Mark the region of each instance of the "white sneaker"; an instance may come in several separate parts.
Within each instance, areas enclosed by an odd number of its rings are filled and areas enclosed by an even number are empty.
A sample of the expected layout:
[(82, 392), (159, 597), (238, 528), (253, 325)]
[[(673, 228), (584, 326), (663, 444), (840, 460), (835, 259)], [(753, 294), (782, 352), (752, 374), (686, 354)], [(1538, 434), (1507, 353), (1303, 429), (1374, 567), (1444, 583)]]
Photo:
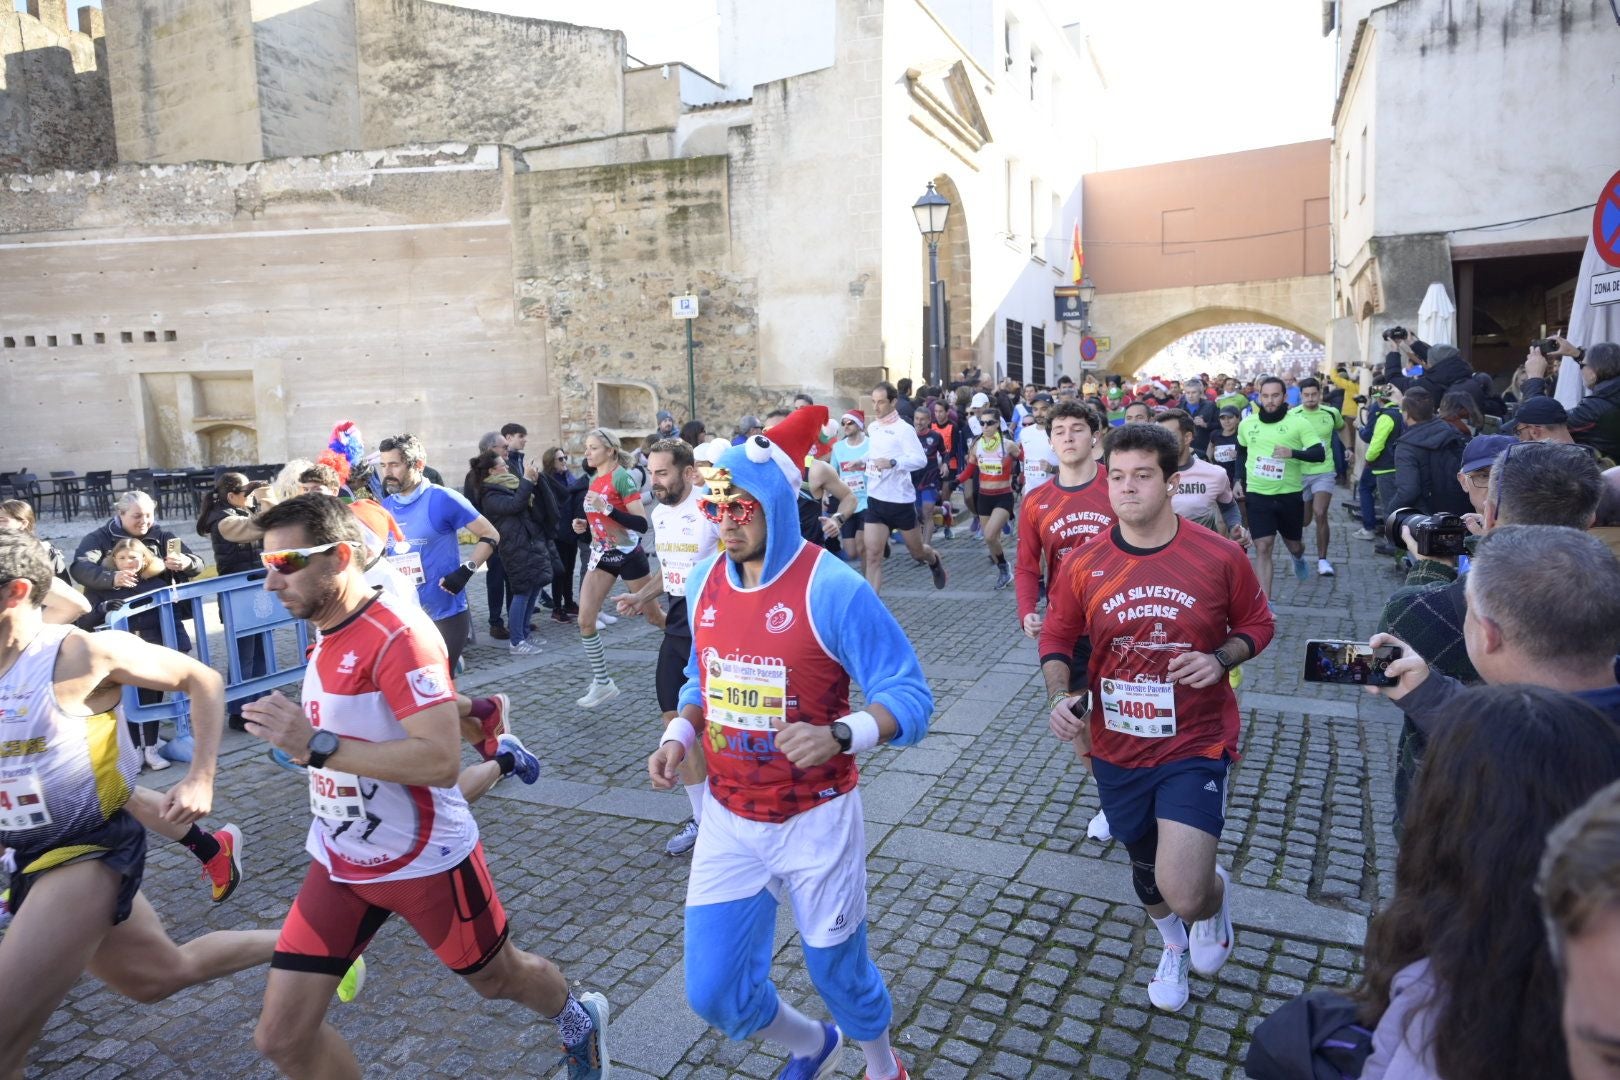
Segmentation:
[(593, 682), (585, 695), (575, 701), (580, 708), (594, 708), (619, 696), (620, 690), (611, 679), (605, 683)]
[(1335, 576), (1335, 571), (1333, 566), (1327, 558), (1318, 559), (1317, 568), (1318, 576), (1329, 577)]
[(509, 654), (517, 656), (528, 656), (539, 655), (542, 650), (531, 642), (526, 640), (522, 642), (509, 645)]
[(618, 617), (607, 612), (603, 612), (599, 614), (598, 620), (599, 624), (604, 623), (608, 625), (614, 624), (618, 621)]
[(1088, 838), (1095, 839), (1106, 843), (1112, 840), (1111, 830), (1105, 812), (1100, 811), (1093, 817), (1088, 825), (1087, 832)]
[(1358, 540), (1367, 541), (1378, 539), (1379, 534), (1371, 530), (1365, 528), (1361, 528), (1352, 533), (1352, 537)]
[(161, 755), (159, 745), (144, 747), (143, 755), (146, 766), (153, 771), (160, 771), (169, 768), (171, 763)]
[(1165, 945), (1156, 973), (1149, 983), (1148, 995), (1152, 1004), (1163, 1011), (1178, 1012), (1189, 1000), (1188, 960), (1186, 951), (1177, 946)]
[(1193, 970), (1202, 976), (1214, 977), (1229, 957), (1234, 945), (1234, 933), (1230, 913), (1231, 887), (1229, 871), (1217, 864), (1216, 871), (1223, 883), (1223, 902), (1220, 910), (1213, 918), (1196, 921), (1190, 929), (1190, 957)]

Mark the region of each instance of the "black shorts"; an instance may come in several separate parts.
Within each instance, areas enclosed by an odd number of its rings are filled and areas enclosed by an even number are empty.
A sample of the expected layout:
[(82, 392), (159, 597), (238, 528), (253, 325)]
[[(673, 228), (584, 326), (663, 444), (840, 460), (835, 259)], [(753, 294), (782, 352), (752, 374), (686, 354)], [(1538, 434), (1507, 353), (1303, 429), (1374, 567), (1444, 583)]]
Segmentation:
[(898, 503), (881, 500), (869, 497), (865, 517), (867, 525), (875, 524), (884, 526), (891, 530), (905, 532), (919, 527), (915, 503)]
[(1285, 541), (1300, 542), (1302, 535), (1305, 503), (1301, 499), (1299, 492), (1271, 495), (1248, 491), (1246, 500), (1250, 534), (1255, 540), (1280, 535)]
[(658, 704), (661, 712), (674, 712), (678, 710), (679, 694), (686, 681), (686, 669), (693, 649), (693, 639), (689, 636), (677, 636), (666, 632), (660, 646), (656, 667), (655, 681)]
[(650, 575), (650, 565), (646, 551), (639, 546), (627, 552), (614, 548), (600, 553), (592, 569), (604, 571), (624, 581), (633, 581), (642, 579)]
[(1010, 520), (1014, 516), (1015, 504), (1015, 495), (1009, 491), (998, 494), (976, 494), (974, 501), (974, 511), (978, 516), (987, 518), (997, 509), (1005, 510)]
[(858, 510), (850, 518), (843, 522), (840, 528), (840, 538), (845, 539), (852, 539), (860, 533), (865, 524), (865, 511)]
[(19, 910), (33, 883), (52, 870), (85, 860), (99, 860), (121, 877), (111, 923), (115, 925), (127, 920), (142, 882), (146, 849), (146, 830), (126, 810), (120, 809), (100, 827), (68, 837), (41, 847), (20, 847), (13, 852), (16, 869), (10, 876), (9, 908), (14, 914)]

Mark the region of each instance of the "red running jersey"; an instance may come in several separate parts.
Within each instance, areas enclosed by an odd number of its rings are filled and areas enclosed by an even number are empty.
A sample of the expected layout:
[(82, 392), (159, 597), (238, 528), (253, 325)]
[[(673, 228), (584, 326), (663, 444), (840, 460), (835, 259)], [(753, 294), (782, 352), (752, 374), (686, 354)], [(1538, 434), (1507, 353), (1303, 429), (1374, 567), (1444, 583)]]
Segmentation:
[(1018, 621), (1036, 610), (1044, 556), (1047, 577), (1055, 580), (1058, 568), (1068, 554), (1111, 526), (1114, 520), (1108, 492), (1106, 475), (1100, 466), (1092, 482), (1076, 488), (1063, 488), (1055, 479), (1026, 494), (1019, 507), (1019, 528), (1015, 575)]
[(1213, 652), (1235, 634), (1248, 638), (1256, 655), (1271, 641), (1276, 626), (1251, 565), (1241, 547), (1196, 524), (1181, 519), (1172, 542), (1151, 552), (1127, 547), (1117, 525), (1071, 554), (1051, 581), (1049, 608), (1039, 640), (1042, 660), (1071, 659), (1077, 638), (1088, 635), (1093, 646), (1087, 681), (1094, 702), (1090, 720), (1093, 756), (1118, 766), (1137, 769), (1195, 757), (1238, 756), (1240, 721), (1235, 695), (1226, 677), (1200, 689), (1164, 682), (1169, 661), (1184, 652)]
[(806, 543), (777, 579), (763, 588), (748, 590), (733, 587), (724, 555), (708, 574), (697, 600), (693, 648), (699, 664), (705, 716), (704, 736), (710, 788), (717, 800), (740, 817), (777, 824), (856, 787), (858, 773), (853, 755), (838, 754), (824, 764), (808, 769), (795, 768), (776, 748), (774, 720), (829, 726), (849, 712), (849, 675), (822, 645), (812, 619), (809, 590), (818, 559), (832, 556), (819, 547)]

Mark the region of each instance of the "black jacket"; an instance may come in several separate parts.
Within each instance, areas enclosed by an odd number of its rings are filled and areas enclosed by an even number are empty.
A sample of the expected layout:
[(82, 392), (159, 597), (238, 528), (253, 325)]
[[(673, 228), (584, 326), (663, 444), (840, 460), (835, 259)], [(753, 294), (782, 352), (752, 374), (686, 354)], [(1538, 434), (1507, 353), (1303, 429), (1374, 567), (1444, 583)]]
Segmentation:
[(499, 551), (508, 588), (516, 592), (527, 592), (550, 584), (553, 574), (554, 535), (557, 521), (557, 508), (549, 485), (530, 481), (524, 477), (515, 490), (485, 485), (480, 494), (478, 508), (491, 522), (499, 533), (501, 540)]
[[(204, 569), (204, 561), (182, 542), (181, 552), (191, 565), (187, 570), (177, 572), (168, 570), (129, 589), (116, 589), (113, 584), (116, 573), (100, 564), (116, 542), (129, 537), (118, 518), (114, 517), (80, 540), (69, 570), (72, 579), (83, 587), (92, 611), (77, 622), (82, 629), (93, 630), (103, 622), (109, 601), (124, 602), (168, 586), (192, 580)], [(173, 534), (155, 523), (140, 540), (162, 560), (165, 556), (167, 545)]]
[(1395, 444), (1395, 470), (1396, 490), (1392, 509), (1410, 507), (1425, 513), (1447, 512), (1462, 514), (1472, 511), (1471, 504), (1456, 478), (1467, 439), (1445, 420), (1437, 417), (1408, 429)]
[[(1576, 442), (1590, 446), (1600, 454), (1613, 460), (1620, 461), (1620, 376), (1596, 384), (1591, 391), (1569, 414), (1568, 427)], [(1524, 385), (1525, 397), (1551, 394), (1552, 387), (1547, 379), (1528, 379)]]
[(259, 555), (263, 549), (262, 541), (236, 542), (227, 539), (220, 533), (219, 522), (228, 517), (252, 517), (252, 511), (224, 505), (215, 508), (206, 521), (207, 533), (211, 544), (218, 573), (222, 576), (258, 569), (260, 565)]
[(1193, 442), (1193, 450), (1199, 457), (1204, 457), (1212, 434), (1220, 432), (1219, 411), (1215, 403), (1203, 396), (1200, 402), (1191, 402), (1183, 398), (1180, 404), (1195, 421), (1202, 418), (1205, 422), (1203, 427), (1195, 426)]
[(1485, 411), (1485, 396), (1481, 387), (1473, 378), (1473, 368), (1459, 355), (1449, 355), (1430, 368), (1426, 368), (1425, 373), (1413, 381), (1413, 385), (1424, 388), (1431, 393), (1437, 409), (1446, 391), (1459, 390), (1467, 392), (1481, 411)]
[(558, 522), (555, 538), (559, 544), (572, 544), (588, 539), (588, 533), (583, 537), (573, 531), (572, 521), (585, 518), (584, 500), (589, 488), (590, 477), (570, 471), (565, 475), (551, 473), (545, 474), (558, 514)]

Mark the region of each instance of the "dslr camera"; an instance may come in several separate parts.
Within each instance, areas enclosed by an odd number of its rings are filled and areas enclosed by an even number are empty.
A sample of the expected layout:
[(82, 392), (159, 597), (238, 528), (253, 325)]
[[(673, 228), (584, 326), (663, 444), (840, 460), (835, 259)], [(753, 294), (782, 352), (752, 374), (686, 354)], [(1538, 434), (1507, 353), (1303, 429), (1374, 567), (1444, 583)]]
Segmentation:
[(1557, 338), (1549, 338), (1544, 340), (1536, 342), (1534, 346), (1541, 354), (1542, 356), (1550, 358), (1557, 352), (1559, 345)]
[(1450, 513), (1422, 514), (1413, 508), (1398, 508), (1387, 517), (1385, 525), (1385, 536), (1389, 544), (1399, 550), (1405, 547), (1403, 528), (1410, 528), (1419, 556), (1456, 558), (1466, 553), (1465, 544), (1469, 531), (1461, 516)]
[(1406, 340), (1409, 334), (1405, 327), (1396, 326), (1384, 331), (1382, 335), (1383, 340), (1388, 341), (1395, 341)]

